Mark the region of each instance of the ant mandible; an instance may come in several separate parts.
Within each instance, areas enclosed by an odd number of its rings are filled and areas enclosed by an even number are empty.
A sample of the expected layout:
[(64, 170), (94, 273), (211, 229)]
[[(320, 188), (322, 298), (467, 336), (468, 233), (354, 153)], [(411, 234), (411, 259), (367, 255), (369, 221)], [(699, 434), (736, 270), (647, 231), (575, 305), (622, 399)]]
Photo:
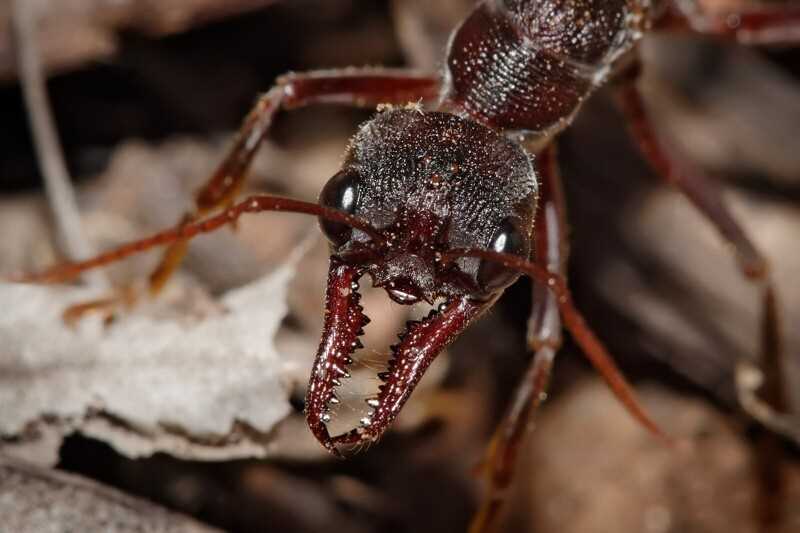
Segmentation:
[[(305, 412), (309, 428), (324, 447), (337, 456), (350, 446), (379, 439), (397, 415), (435, 356), (495, 302), (522, 273), (535, 280), (527, 343), (535, 355), (508, 412), (491, 442), (484, 465), (490, 491), (471, 529), (482, 532), (491, 526), (502, 501), (500, 493), (510, 482), (515, 458), (532, 413), (543, 397), (564, 326), (633, 417), (657, 436), (669, 440), (642, 408), (602, 344), (573, 305), (566, 281), (565, 207), (554, 141), (593, 92), (611, 80), (616, 84), (619, 103), (642, 154), (665, 180), (682, 192), (734, 248), (743, 275), (762, 284), (764, 315), (774, 317), (775, 298), (766, 262), (724, 204), (717, 188), (703, 172), (681, 160), (651, 123), (636, 84), (638, 42), (650, 31), (687, 31), (750, 44), (796, 41), (800, 20), (800, 6), (757, 7), (723, 16), (704, 13), (694, 2), (682, 0), (482, 0), (452, 34), (440, 75), (381, 68), (330, 70), (288, 74), (260, 98), (248, 114), (229, 153), (196, 196), (196, 209), (184, 216), (177, 227), (87, 260), (21, 278), (25, 281), (49, 282), (69, 279), (90, 268), (104, 265), (158, 245), (170, 245), (150, 280), (150, 292), (156, 294), (180, 264), (190, 238), (232, 223), (245, 213), (287, 211), (316, 215), (332, 246), (324, 328), (308, 386)], [(251, 162), (279, 110), (332, 103), (369, 108), (390, 104), (360, 128), (348, 149), (342, 169), (324, 186), (317, 204), (270, 196), (255, 196), (235, 204)], [(377, 376), (384, 382), (367, 402), (370, 410), (355, 429), (332, 437), (327, 427), (342, 379), (346, 379), (368, 319), (359, 303), (359, 279), (366, 274), (399, 304), (444, 301), (424, 319), (409, 323), (394, 347), (388, 369)], [(779, 335), (777, 318), (769, 326)], [(544, 146), (534, 157), (532, 146)]]

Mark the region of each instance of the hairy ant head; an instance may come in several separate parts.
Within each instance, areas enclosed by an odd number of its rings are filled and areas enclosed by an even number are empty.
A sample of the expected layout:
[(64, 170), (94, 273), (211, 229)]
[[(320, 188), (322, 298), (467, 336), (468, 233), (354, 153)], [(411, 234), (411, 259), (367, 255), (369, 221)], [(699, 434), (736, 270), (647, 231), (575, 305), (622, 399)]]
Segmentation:
[(367, 222), (384, 236), (385, 246), (370, 257), (364, 255), (366, 246), (373, 248), (371, 237), (347, 225), (321, 220), (322, 229), (332, 243), (334, 254), (346, 262), (364, 267), (376, 286), (384, 288), (392, 299), (403, 304), (469, 295), (475, 298), (487, 297), (516, 279), (476, 260), (464, 259), (455, 268), (441, 266), (439, 259), (442, 253), (455, 248), (479, 248), (514, 254), (527, 259), (537, 191), (537, 183), (530, 157), (516, 144), (488, 128), (450, 114), (409, 109), (400, 109), (381, 113), (362, 126), (349, 147), (343, 167), (323, 188), (320, 198), (321, 205), (345, 212)]
[[(379, 231), (384, 241), (378, 244), (370, 235), (351, 226), (321, 219), (320, 224), (332, 247), (325, 329), (309, 387), (306, 410), (309, 425), (319, 440), (335, 454), (337, 445), (377, 439), (393, 419), (432, 360), (477, 315), (488, 306), (520, 275), (498, 262), (468, 255), (446, 262), (442, 258), (455, 249), (479, 249), (510, 254), (528, 260), (538, 186), (531, 159), (520, 146), (487, 127), (451, 114), (407, 108), (385, 111), (363, 125), (349, 146), (342, 170), (327, 183), (320, 196), (321, 205), (350, 214)], [(357, 430), (332, 439), (327, 430), (331, 405), (339, 402), (334, 391), (346, 377), (367, 318), (359, 304), (358, 281), (365, 274), (393, 300), (402, 304), (444, 302), (422, 321), (409, 323), (393, 350), (388, 370), (378, 376), (385, 382), (368, 402), (370, 408)]]

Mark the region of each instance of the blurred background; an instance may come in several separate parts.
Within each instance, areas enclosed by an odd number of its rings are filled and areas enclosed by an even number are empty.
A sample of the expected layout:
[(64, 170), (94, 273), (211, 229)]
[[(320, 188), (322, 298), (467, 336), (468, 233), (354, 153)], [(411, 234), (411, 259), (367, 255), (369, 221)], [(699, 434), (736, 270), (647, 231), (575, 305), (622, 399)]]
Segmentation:
[[(571, 225), (570, 283), (578, 304), (666, 432), (691, 441), (691, 450), (669, 450), (632, 422), (568, 340), (557, 360), (553, 385), (524, 450), (501, 522), (502, 531), (565, 532), (800, 532), (800, 446), (763, 428), (739, 407), (734, 379), (737, 361), (756, 359), (760, 337), (759, 292), (740, 277), (731, 252), (686, 201), (659, 181), (633, 147), (609, 91), (603, 90), (590, 101), (559, 143)], [(58, 130), (88, 235), (99, 249), (172, 225), (190, 204), (192, 192), (211, 173), (255, 97), (286, 71), (364, 65), (411, 66), (430, 71), (439, 67), (448, 34), (474, 3), (470, 0), (298, 0), (285, 2), (264, 0), (37, 0), (38, 41)], [(484, 490), (474, 469), (529, 360), (524, 341), (531, 285), (523, 279), (507, 291), (494, 310), (454, 343), (412, 400), (396, 426), (380, 443), (346, 462), (326, 457), (303, 426), (303, 388), (319, 336), (327, 261), (326, 245), (318, 239), (301, 262), (290, 292), (290, 309), (278, 336), (278, 347), (300, 364), (292, 399), (295, 412), (284, 422), (266, 460), (184, 461), (165, 454), (130, 460), (104, 442), (74, 431), (58, 448), (57, 469), (95, 480), (226, 531), (464, 532)], [(720, 180), (735, 214), (772, 263), (785, 334), (782, 372), (789, 416), (800, 417), (800, 138), (800, 49), (752, 49), (686, 36), (659, 36), (645, 40), (643, 91), (658, 123), (686, 156)], [(40, 269), (58, 259), (22, 97), (10, 28), (11, 2), (0, 4), (0, 272)], [(279, 115), (270, 141), (256, 161), (247, 192), (263, 191), (311, 200), (337, 168), (349, 137), (371, 113), (334, 107), (317, 107)], [(208, 299), (272, 271), (316, 226), (304, 217), (266, 215), (198, 242), (177, 282)], [(367, 343), (384, 347), (407, 318), (405, 309), (389, 306), (381, 294), (367, 294), (367, 313), (383, 316)], [(115, 284), (145, 277), (154, 259), (128, 261), (110, 271)], [(734, 0), (705, 0), (712, 7), (736, 6)]]

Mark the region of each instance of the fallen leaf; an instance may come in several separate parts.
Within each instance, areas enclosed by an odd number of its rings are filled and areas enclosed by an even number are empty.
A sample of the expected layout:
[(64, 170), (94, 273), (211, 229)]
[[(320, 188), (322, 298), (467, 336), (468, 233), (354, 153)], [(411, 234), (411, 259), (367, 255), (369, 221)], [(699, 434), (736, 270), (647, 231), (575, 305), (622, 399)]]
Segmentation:
[(13, 531), (19, 533), (38, 533), (44, 531), (101, 531), (119, 533), (148, 531), (153, 532), (211, 533), (218, 530), (205, 526), (189, 518), (168, 511), (149, 502), (130, 497), (110, 488), (76, 476), (45, 469), (6, 459), (0, 459), (0, 514), (3, 518), (3, 531)]
[(104, 439), (125, 455), (136, 457), (160, 451), (191, 459), (222, 459), (265, 455), (270, 432), (292, 411), (288, 401), (291, 383), (286, 377), (290, 369), (274, 347), (273, 339), (287, 311), (286, 292), (306, 245), (300, 247), (285, 264), (266, 277), (225, 294), (220, 300), (223, 310), (204, 317), (165, 316), (143, 309), (124, 316), (107, 328), (100, 317), (89, 317), (72, 330), (63, 323), (61, 315), (66, 306), (99, 296), (88, 289), (6, 284), (0, 285), (0, 308), (8, 310), (0, 318), (0, 434), (7, 440), (23, 437), (39, 424), (58, 427), (62, 436), (77, 430)]

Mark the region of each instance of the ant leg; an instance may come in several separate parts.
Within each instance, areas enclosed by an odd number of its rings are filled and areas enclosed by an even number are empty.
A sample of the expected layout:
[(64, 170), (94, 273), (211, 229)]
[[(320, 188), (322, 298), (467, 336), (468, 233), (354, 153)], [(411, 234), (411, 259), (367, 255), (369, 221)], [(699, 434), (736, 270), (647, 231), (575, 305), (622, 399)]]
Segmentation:
[(574, 305), (565, 277), (567, 255), (565, 205), (562, 193), (555, 147), (551, 146), (541, 154), (542, 206), (537, 215), (535, 226), (536, 251), (546, 251), (530, 262), (514, 256), (478, 249), (452, 250), (449, 257), (472, 256), (494, 261), (529, 275), (534, 282), (534, 297), (532, 314), (529, 323), (528, 342), (535, 355), (523, 381), (516, 392), (509, 411), (494, 435), (482, 467), (488, 479), (488, 492), (470, 528), (470, 533), (482, 533), (491, 530), (504, 500), (503, 492), (511, 483), (517, 454), (524, 438), (532, 424), (532, 415), (544, 399), (554, 358), (561, 345), (561, 323), (569, 330), (573, 339), (618, 399), (633, 417), (645, 428), (668, 445), (673, 446), (677, 443), (662, 431), (640, 404), (633, 390), (619, 370), (603, 344), (586, 323), (583, 317)]
[(618, 87), (617, 100), (620, 107), (627, 119), (631, 134), (644, 157), (661, 177), (674, 186), (692, 202), (695, 206), (717, 229), (720, 233), (735, 249), (741, 270), (748, 279), (768, 281), (768, 266), (766, 261), (756, 248), (724, 203), (721, 190), (715, 180), (690, 164), (677, 157), (672, 148), (657, 132), (647, 114), (642, 96), (634, 80), (630, 80)]
[[(274, 117), (279, 110), (289, 110), (314, 104), (342, 104), (358, 107), (374, 107), (382, 103), (401, 104), (420, 101), (432, 101), (439, 97), (440, 80), (435, 76), (421, 74), (406, 70), (374, 68), (312, 71), (307, 73), (291, 73), (279, 78), (275, 87), (259, 98), (244, 120), (228, 153), (212, 175), (195, 195), (195, 210), (184, 215), (178, 223), (178, 227), (193, 223), (215, 210), (231, 206), (242, 187), (249, 167), (258, 149), (268, 133)], [(156, 296), (180, 265), (186, 253), (188, 243), (184, 240), (177, 240), (168, 246), (159, 264), (149, 276), (149, 293)], [(120, 304), (135, 301), (129, 289), (111, 297), (76, 305), (65, 311), (65, 317), (74, 322), (87, 312), (98, 310), (110, 312)]]
[(495, 262), (528, 275), (535, 282), (545, 286), (554, 293), (563, 323), (574, 341), (620, 402), (634, 419), (654, 436), (673, 448), (678, 443), (664, 432), (653, 420), (638, 400), (634, 391), (615, 364), (613, 359), (602, 342), (587, 324), (583, 316), (573, 302), (571, 293), (564, 277), (551, 271), (535, 262), (531, 262), (514, 255), (477, 248), (458, 248), (442, 253), (442, 260), (448, 262), (459, 257), (476, 257)]
[[(492, 530), (505, 499), (504, 492), (512, 483), (517, 455), (525, 437), (533, 425), (533, 414), (545, 398), (554, 358), (562, 343), (562, 327), (555, 295), (542, 284), (534, 283), (532, 290), (532, 309), (528, 324), (527, 343), (534, 355), (526, 374), (515, 392), (510, 408), (494, 433), (480, 468), (486, 477), (487, 487), (481, 506), (471, 524), (469, 533), (480, 533)], [(557, 158), (557, 149), (554, 142), (542, 152), (537, 159), (541, 179), (540, 206), (535, 222), (534, 249), (537, 253), (534, 261), (551, 272), (565, 277), (567, 252), (565, 207)]]
[[(641, 94), (636, 86), (634, 77), (619, 87), (618, 101), (627, 118), (631, 132), (642, 153), (657, 173), (674, 186), (715, 226), (721, 235), (735, 249), (740, 269), (745, 278), (763, 285), (761, 336), (761, 361), (766, 373), (771, 376), (768, 394), (782, 399), (785, 395), (781, 369), (783, 365), (782, 328), (776, 295), (770, 275), (768, 262), (760, 253), (724, 203), (719, 185), (709, 176), (676, 156), (669, 145), (657, 132), (648, 117)], [(744, 399), (744, 391), (739, 387), (740, 400)], [(750, 412), (755, 418), (764, 421), (756, 413)], [(747, 411), (748, 402), (741, 401)], [(776, 401), (775, 410), (779, 408)]]
[[(374, 107), (382, 103), (401, 104), (420, 100), (429, 101), (438, 97), (440, 81), (437, 77), (400, 70), (369, 68), (313, 71), (306, 73), (291, 73), (278, 78), (276, 85), (259, 99), (243, 121), (237, 136), (226, 157), (205, 184), (196, 194), (194, 211), (184, 215), (179, 224), (183, 225), (197, 220), (214, 210), (230, 206), (243, 185), (249, 167), (258, 149), (268, 133), (274, 117), (279, 110), (289, 110), (315, 104), (342, 104), (358, 107)], [(165, 252), (159, 265), (150, 276), (150, 294), (157, 294), (181, 263), (186, 251), (186, 243), (180, 241), (171, 245)]]
[(760, 5), (749, 6), (740, 10), (731, 11), (705, 12), (696, 3), (674, 0), (670, 4), (667, 13), (655, 23), (657, 28), (685, 30), (732, 40), (749, 45), (766, 45), (795, 44), (800, 42), (800, 6), (795, 3)]

